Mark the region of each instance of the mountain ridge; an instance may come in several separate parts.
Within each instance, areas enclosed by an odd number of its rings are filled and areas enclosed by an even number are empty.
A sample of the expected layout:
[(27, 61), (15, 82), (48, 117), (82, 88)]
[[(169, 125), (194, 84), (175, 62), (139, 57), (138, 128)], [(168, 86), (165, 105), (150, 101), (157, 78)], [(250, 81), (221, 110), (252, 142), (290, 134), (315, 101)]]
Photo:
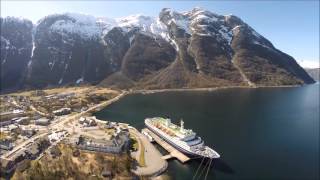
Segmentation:
[[(296, 62), (292, 57), (275, 48), (269, 41), (235, 15), (221, 15), (199, 8), (184, 12), (177, 12), (169, 8), (165, 8), (159, 13), (159, 17), (152, 17), (141, 15), (132, 15), (127, 17), (113, 19), (73, 13), (69, 13), (49, 15), (43, 18), (26, 31), (18, 34), (6, 32), (14, 24), (32, 24), (31, 21), (16, 19), (14, 23), (10, 23), (13, 19), (1, 18), (1, 46), (1, 54), (7, 54), (11, 51), (7, 46), (7, 41), (11, 42), (16, 37), (29, 37), (25, 41), (27, 51), (25, 55), (19, 58), (23, 62), (18, 72), (20, 81), (8, 87), (10, 73), (17, 72), (12, 64), (6, 74), (1, 72), (1, 79), (6, 79), (1, 85), (1, 90), (14, 87), (18, 89), (25, 88), (41, 88), (49, 86), (58, 86), (71, 84), (88, 83), (119, 88), (151, 89), (172, 88), (195, 88), (225, 86), (266, 86), (307, 84), (315, 82)], [(1, 57), (1, 69), (7, 66), (8, 55)]]

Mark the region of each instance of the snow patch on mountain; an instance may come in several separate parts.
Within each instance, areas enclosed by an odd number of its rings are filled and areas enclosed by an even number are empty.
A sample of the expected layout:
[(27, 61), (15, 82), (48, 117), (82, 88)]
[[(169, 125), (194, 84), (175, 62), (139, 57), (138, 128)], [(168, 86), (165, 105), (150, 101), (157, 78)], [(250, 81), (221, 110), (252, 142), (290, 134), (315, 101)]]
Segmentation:
[(167, 9), (163, 9), (162, 14), (163, 16), (167, 16), (166, 17), (163, 21), (167, 26), (172, 26), (170, 25), (174, 24), (178, 27), (177, 28), (184, 30), (186, 33), (191, 34), (190, 24), (190, 20), (188, 16), (183, 13), (179, 13), (169, 8), (165, 8)]
[(261, 46), (270, 50), (274, 50), (274, 49), (270, 47), (255, 40), (253, 40), (252, 43), (257, 45)]
[(158, 17), (150, 26), (150, 29), (153, 34), (159, 35), (163, 38), (167, 40), (168, 40), (168, 30), (165, 24), (162, 23)]
[(77, 81), (76, 79), (76, 84), (78, 84), (84, 81), (83, 77), (79, 78)]
[(134, 41), (135, 36), (134, 34), (133, 36), (129, 37), (129, 41), (130, 47), (132, 44), (133, 39)]
[[(77, 34), (85, 39), (97, 39), (102, 37), (115, 27), (120, 27), (125, 34), (134, 29), (138, 29), (142, 32), (145, 32), (152, 36), (160, 36), (167, 41), (174, 45), (177, 50), (176, 43), (170, 38), (168, 31), (168, 27), (173, 23), (179, 28), (183, 30), (188, 34), (196, 34), (200, 36), (216, 36), (220, 37), (230, 44), (233, 36), (233, 31), (225, 26), (221, 26), (222, 23), (225, 20), (226, 16), (221, 16), (201, 8), (194, 8), (193, 10), (182, 13), (177, 12), (171, 9), (163, 9), (169, 18), (166, 22), (161, 22), (159, 18), (156, 18), (139, 14), (120, 18), (113, 19), (102, 17), (96, 17), (89, 15), (73, 13), (68, 13), (62, 14), (70, 18), (68, 19), (57, 20), (51, 27), (52, 30), (64, 34)], [(212, 24), (218, 23), (221, 27), (215, 31), (212, 31)], [(106, 45), (111, 42), (101, 42)], [(130, 41), (131, 43), (134, 37), (130, 37)], [(258, 38), (259, 34), (256, 33)]]
[(172, 46), (174, 47), (177, 52), (179, 51), (179, 47), (175, 40), (174, 39), (170, 39), (170, 41), (169, 41)]
[(219, 28), (219, 32), (223, 39), (227, 41), (230, 46), (233, 36), (232, 30), (229, 30), (226, 26), (222, 25), (221, 28), (220, 30)]
[(33, 40), (32, 44), (31, 57), (32, 58), (34, 54), (35, 46), (35, 42)]
[(28, 69), (29, 67), (30, 69), (32, 62), (30, 59), (27, 65)]
[(168, 40), (168, 32), (167, 27), (158, 19), (160, 18), (149, 17), (151, 16), (146, 16), (138, 14), (139, 15), (133, 15), (116, 19), (117, 25), (118, 26), (122, 28), (125, 32), (128, 32), (132, 30), (137, 28), (141, 31), (143, 32), (152, 33), (153, 35), (160, 36), (165, 39)]
[[(7, 61), (8, 51), (10, 51), (12, 49), (16, 49), (16, 47), (11, 44), (10, 41), (2, 36), (0, 36), (1, 38), (1, 54), (3, 53), (4, 55), (5, 53), (4, 58), (1, 63), (1, 65), (5, 64)], [(2, 51), (3, 47), (6, 50)]]
[(117, 26), (117, 22), (113, 19), (105, 17), (97, 17), (96, 20), (97, 25), (100, 29), (101, 27), (102, 33), (103, 35), (107, 34), (111, 29)]
[(231, 29), (225, 25), (224, 21), (224, 17), (211, 12), (205, 10), (201, 8), (195, 8), (192, 10), (187, 12), (181, 13), (175, 11), (171, 9), (163, 9), (162, 14), (164, 23), (168, 26), (171, 26), (173, 22), (177, 27), (184, 30), (188, 34), (194, 34), (200, 36), (207, 36), (216, 37), (230, 45), (232, 40), (233, 34)]
[[(61, 33), (65, 38), (67, 34), (77, 34), (85, 39), (97, 39), (104, 36), (106, 34), (114, 27), (120, 27), (123, 31), (123, 33), (127, 33), (134, 29), (138, 29), (142, 32), (146, 32), (153, 35), (160, 36), (168, 40), (167, 35), (168, 31), (166, 26), (157, 18), (147, 16), (139, 15), (133, 15), (125, 17), (113, 19), (102, 17), (96, 17), (88, 15), (83, 14), (71, 13), (62, 14), (70, 18), (71, 19), (66, 19), (58, 20), (51, 25), (51, 30), (55, 32)], [(109, 43), (103, 42), (106, 46)]]
[(57, 32), (69, 34), (79, 34), (82, 38), (86, 39), (90, 39), (97, 38), (101, 36), (102, 29), (96, 22), (96, 18), (93, 16), (81, 14), (71, 13), (64, 14), (72, 19), (68, 20), (70, 19), (62, 20), (58, 20), (51, 26), (51, 30)]
[(32, 47), (30, 59), (27, 64), (27, 68), (29, 69), (31, 67), (33, 55), (34, 55), (35, 45), (34, 39), (32, 39)]
[(123, 30), (128, 32), (134, 28), (139, 28), (143, 31), (149, 31), (150, 33), (150, 27), (154, 20), (153, 18), (146, 16), (144, 16), (139, 14), (137, 15), (133, 15), (121, 18), (117, 18), (116, 21), (118, 26), (122, 28), (123, 28)]
[(207, 11), (201, 8), (194, 8), (193, 10), (187, 13), (187, 15), (189, 15), (191, 19), (191, 24), (199, 22), (207, 22), (205, 23), (215, 22), (219, 20), (219, 16), (216, 14), (209, 11)]
[[(5, 43), (4, 48), (5, 49), (7, 50), (12, 49), (16, 49), (16, 47), (10, 43), (10, 41), (2, 36), (1, 37), (1, 42), (4, 42)], [(0, 45), (3, 47), (3, 44)]]
[(180, 17), (181, 18), (173, 19), (172, 22), (173, 22), (180, 28), (184, 30), (187, 34), (191, 34), (191, 31), (189, 27), (190, 25), (190, 20), (188, 18)]
[(62, 79), (61, 77), (59, 81), (58, 84), (62, 84), (63, 80), (63, 76)]

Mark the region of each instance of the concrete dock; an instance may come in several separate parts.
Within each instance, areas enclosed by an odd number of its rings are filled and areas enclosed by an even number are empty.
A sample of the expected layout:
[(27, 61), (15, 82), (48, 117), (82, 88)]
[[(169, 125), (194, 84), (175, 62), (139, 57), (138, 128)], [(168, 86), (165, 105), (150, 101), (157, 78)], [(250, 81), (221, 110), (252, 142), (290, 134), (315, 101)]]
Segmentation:
[(134, 158), (139, 162), (142, 154), (144, 158), (145, 163), (144, 166), (139, 166), (141, 165), (136, 166), (132, 171), (134, 173), (139, 176), (155, 177), (159, 175), (165, 171), (167, 169), (168, 165), (167, 161), (162, 158), (162, 154), (156, 149), (152, 143), (150, 143), (146, 136), (142, 134), (137, 130), (134, 128), (129, 126), (129, 130), (130, 134), (136, 138), (138, 143), (139, 147), (137, 152), (135, 152)]
[(177, 158), (180, 162), (184, 163), (190, 160), (190, 158), (185, 155), (163, 140), (158, 136), (146, 128), (144, 129), (143, 130), (147, 132), (154, 140), (156, 142), (161, 146), (167, 151), (171, 154), (169, 154), (164, 156), (161, 158), (166, 160), (172, 158)]

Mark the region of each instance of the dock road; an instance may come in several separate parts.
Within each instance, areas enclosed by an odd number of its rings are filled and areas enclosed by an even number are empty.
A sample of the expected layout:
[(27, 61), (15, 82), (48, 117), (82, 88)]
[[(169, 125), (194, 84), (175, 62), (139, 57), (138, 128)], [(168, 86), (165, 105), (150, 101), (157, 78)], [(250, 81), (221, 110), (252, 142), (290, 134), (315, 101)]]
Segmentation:
[(161, 154), (149, 141), (146, 137), (133, 127), (129, 127), (129, 131), (131, 135), (132, 135), (137, 139), (139, 146), (138, 150), (136, 153), (136, 157), (135, 157), (138, 162), (142, 155), (144, 160), (144, 165), (142, 166), (137, 166), (135, 170), (134, 168), (133, 171), (136, 175), (141, 176), (154, 177), (160, 174), (166, 170), (168, 165), (167, 161), (163, 159)]

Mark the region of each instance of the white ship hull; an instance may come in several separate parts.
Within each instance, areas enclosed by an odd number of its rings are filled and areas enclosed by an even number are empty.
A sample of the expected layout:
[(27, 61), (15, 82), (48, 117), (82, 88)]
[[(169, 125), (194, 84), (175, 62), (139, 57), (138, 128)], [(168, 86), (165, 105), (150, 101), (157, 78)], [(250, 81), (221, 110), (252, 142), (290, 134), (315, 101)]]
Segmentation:
[[(148, 123), (148, 119), (146, 119), (145, 122), (145, 124), (149, 130), (150, 130), (168, 143), (174, 147), (181, 152), (187, 155), (194, 157), (198, 157), (215, 158), (219, 158), (220, 156), (217, 152), (207, 146), (203, 146), (203, 150), (194, 151), (186, 142), (182, 141), (177, 138), (173, 137), (171, 137), (160, 129), (156, 127), (149, 122)], [(203, 142), (200, 143), (199, 146), (203, 145)]]

